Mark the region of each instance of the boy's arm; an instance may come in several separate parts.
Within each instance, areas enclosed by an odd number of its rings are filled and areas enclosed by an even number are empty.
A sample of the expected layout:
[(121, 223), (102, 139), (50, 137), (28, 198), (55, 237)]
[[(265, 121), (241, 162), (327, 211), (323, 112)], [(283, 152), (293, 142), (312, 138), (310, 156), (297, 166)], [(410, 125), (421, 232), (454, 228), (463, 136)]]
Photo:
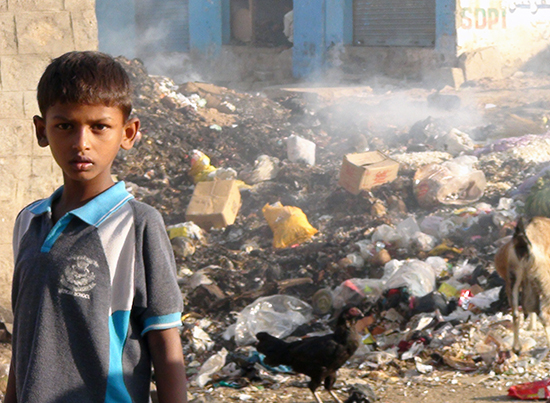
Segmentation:
[(6, 393), (4, 401), (4, 403), (16, 403), (17, 401), (16, 393), (15, 380), (15, 371), (13, 367), (13, 361), (10, 366), (10, 368), (7, 386)]
[(186, 374), (182, 347), (179, 332), (177, 328), (171, 328), (163, 330), (152, 330), (147, 333), (147, 339), (154, 367), (159, 403), (187, 403)]

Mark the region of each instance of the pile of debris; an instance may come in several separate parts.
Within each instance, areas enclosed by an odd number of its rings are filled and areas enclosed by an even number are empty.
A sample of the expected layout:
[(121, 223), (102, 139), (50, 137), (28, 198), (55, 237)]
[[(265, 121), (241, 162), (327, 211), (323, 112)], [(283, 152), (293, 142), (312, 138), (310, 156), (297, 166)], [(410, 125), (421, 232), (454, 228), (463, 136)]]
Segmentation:
[[(253, 347), (255, 333), (266, 330), (281, 337), (327, 333), (331, 314), (352, 302), (367, 314), (361, 325), (364, 344), (351, 363), (352, 367), (399, 376), (411, 371), (426, 374), (442, 367), (495, 374), (525, 372), (527, 366), (540, 363), (540, 357), (517, 366), (518, 357), (510, 358), (510, 322), (501, 281), (491, 263), (501, 239), (512, 233), (517, 215), (526, 214), (525, 201), (535, 191), (545, 191), (545, 170), (550, 160), (550, 135), (546, 134), (545, 120), (517, 118), (537, 129), (511, 138), (502, 138), (509, 128), (501, 121), (511, 115), (500, 109), (493, 123), (457, 119), (460, 101), (442, 93), (435, 97), (412, 100), (438, 117), (422, 116), (413, 126), (397, 123), (389, 92), (363, 91), (336, 101), (294, 92), (272, 91), (269, 96), (245, 94), (211, 84), (193, 83), (178, 85), (168, 78), (148, 75), (140, 61), (121, 59), (135, 86), (135, 113), (142, 121), (141, 142), (115, 160), (114, 173), (127, 184), (136, 197), (156, 207), (164, 216), (176, 255), (185, 304), (184, 329), (186, 359), (193, 386), (211, 384), (240, 388), (251, 383), (272, 385), (285, 377), (264, 366)], [(219, 179), (235, 181), (240, 206), (228, 223), (217, 229), (188, 221), (187, 209), (198, 188)], [(282, 231), (303, 231), (296, 222), (307, 222), (309, 234), (283, 247), (274, 240), (278, 236), (265, 210), (289, 207), (284, 213), (295, 218)], [(342, 178), (346, 162), (360, 179)], [(364, 179), (369, 168), (373, 174), (370, 182)], [(537, 343), (532, 339), (524, 338), (531, 348)], [(379, 164), (390, 168), (378, 171)]]

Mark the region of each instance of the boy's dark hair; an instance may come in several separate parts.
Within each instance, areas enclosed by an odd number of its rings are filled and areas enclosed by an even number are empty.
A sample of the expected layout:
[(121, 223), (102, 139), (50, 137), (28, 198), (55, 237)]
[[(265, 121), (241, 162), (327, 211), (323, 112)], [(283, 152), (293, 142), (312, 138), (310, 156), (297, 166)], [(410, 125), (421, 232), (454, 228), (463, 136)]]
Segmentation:
[(86, 51), (72, 51), (64, 54), (53, 60), (44, 72), (38, 84), (37, 97), (39, 108), (44, 118), (48, 108), (58, 103), (64, 104), (71, 103), (90, 105), (103, 105), (111, 107), (119, 107), (122, 111), (126, 121), (132, 110), (131, 98), (132, 92), (130, 81), (128, 76), (122, 65), (109, 55), (100, 52)]

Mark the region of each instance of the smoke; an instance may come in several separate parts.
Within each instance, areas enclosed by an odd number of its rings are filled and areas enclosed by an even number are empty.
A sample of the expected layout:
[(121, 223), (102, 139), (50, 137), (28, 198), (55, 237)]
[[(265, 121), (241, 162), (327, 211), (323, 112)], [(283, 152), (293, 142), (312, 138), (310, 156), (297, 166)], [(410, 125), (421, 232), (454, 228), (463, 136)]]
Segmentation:
[(151, 55), (143, 55), (142, 60), (149, 74), (169, 77), (177, 83), (193, 82), (198, 81), (206, 81), (201, 73), (198, 72), (192, 62), (190, 55), (187, 53), (183, 53), (173, 52), (175, 53), (170, 53)]

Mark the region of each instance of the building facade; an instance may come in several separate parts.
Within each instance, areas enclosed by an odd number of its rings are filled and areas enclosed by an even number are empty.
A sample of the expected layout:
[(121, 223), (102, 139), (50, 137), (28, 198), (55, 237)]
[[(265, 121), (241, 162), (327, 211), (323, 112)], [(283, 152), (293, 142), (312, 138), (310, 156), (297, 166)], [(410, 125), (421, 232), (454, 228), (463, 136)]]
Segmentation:
[[(486, 76), (499, 77), (532, 65), (545, 58), (550, 40), (550, 1), (542, 0), (283, 0), (275, 2), (268, 0), (121, 0), (120, 16), (101, 10), (100, 4), (108, 4), (107, 0), (97, 0), (100, 31), (100, 47), (111, 53), (142, 57), (152, 53), (183, 52), (229, 66), (243, 58), (239, 67), (230, 72), (218, 71), (218, 75), (251, 73), (246, 64), (259, 64), (259, 69), (272, 68), (273, 72), (282, 67), (276, 59), (288, 59), (289, 73), (296, 78), (314, 78), (332, 68), (343, 65), (356, 72), (382, 73), (399, 76), (422, 75), (427, 71), (443, 67), (461, 67), (468, 80)], [(291, 52), (284, 52), (285, 44), (281, 35), (284, 15), (289, 9), (293, 10), (294, 44), (286, 43)], [(109, 30), (119, 30), (123, 25), (127, 39), (103, 46), (102, 35), (112, 37)], [(266, 64), (253, 58), (253, 53), (265, 54)]]

